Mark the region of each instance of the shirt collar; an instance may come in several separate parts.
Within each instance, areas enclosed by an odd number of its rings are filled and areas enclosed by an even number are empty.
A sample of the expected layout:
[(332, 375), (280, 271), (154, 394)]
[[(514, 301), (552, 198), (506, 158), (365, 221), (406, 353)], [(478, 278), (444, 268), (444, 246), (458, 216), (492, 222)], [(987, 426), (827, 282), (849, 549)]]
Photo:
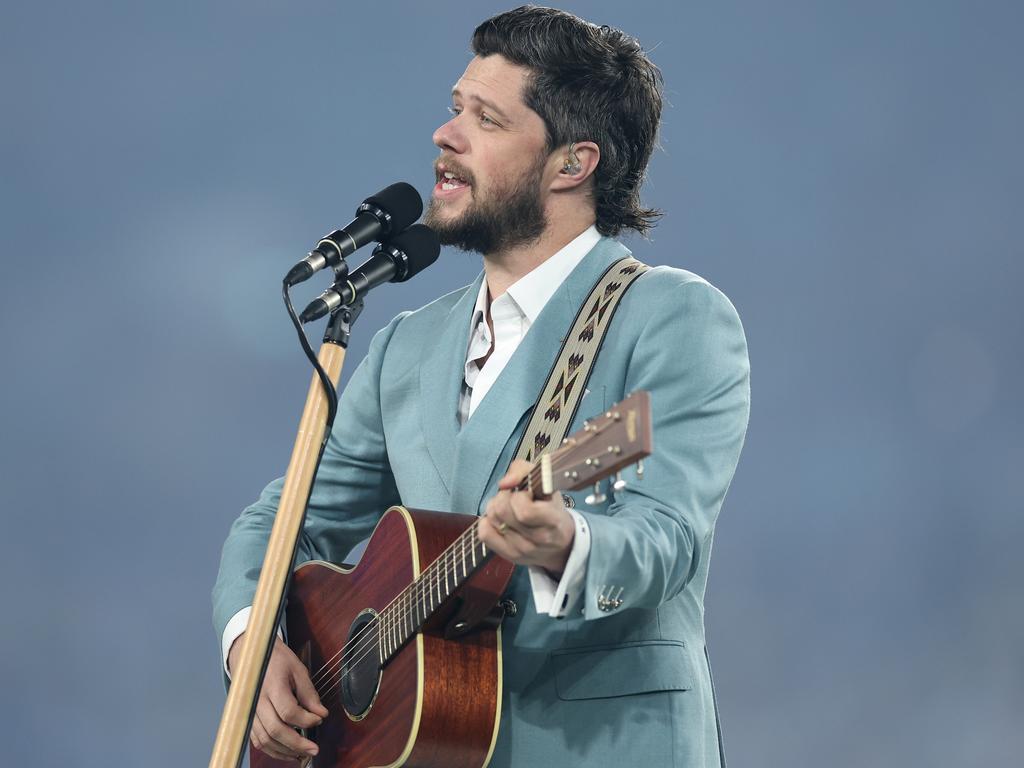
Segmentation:
[[(507, 293), (522, 314), (532, 325), (556, 290), (602, 237), (594, 224), (585, 230), (553, 255), (517, 281), (507, 289)], [(473, 315), (475, 320), (477, 313), (484, 314), (487, 308), (488, 294), (486, 276), (481, 284)]]

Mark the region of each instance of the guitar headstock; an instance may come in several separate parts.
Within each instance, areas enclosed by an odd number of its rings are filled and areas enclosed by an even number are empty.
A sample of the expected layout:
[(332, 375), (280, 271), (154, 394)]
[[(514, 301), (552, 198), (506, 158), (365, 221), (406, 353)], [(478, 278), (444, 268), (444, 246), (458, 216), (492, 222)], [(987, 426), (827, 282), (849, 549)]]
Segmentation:
[[(566, 438), (558, 449), (542, 456), (538, 463), (541, 477), (539, 492), (546, 495), (562, 490), (576, 490), (590, 486), (632, 464), (637, 464), (638, 477), (642, 476), (642, 459), (652, 452), (650, 396), (646, 391), (638, 390), (603, 413), (584, 422), (584, 428)], [(617, 491), (626, 483), (620, 479), (614, 484)], [(598, 492), (593, 498), (598, 502), (604, 499)]]

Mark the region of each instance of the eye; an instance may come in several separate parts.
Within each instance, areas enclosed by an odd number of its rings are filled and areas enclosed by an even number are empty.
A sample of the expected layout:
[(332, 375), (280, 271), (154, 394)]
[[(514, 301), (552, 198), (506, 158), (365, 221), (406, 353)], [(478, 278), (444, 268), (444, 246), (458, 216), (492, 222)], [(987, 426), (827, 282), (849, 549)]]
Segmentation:
[(481, 113), (480, 118), (480, 122), (485, 125), (497, 125), (497, 123), (484, 113)]
[(447, 106), (447, 110), (453, 117), (457, 116), (461, 113), (461, 109), (453, 106)]

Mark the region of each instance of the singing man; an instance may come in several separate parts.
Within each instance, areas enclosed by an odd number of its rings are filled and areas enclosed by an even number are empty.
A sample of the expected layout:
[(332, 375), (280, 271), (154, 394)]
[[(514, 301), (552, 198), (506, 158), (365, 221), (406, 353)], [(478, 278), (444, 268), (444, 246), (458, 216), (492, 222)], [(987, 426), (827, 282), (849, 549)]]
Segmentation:
[[(473, 57), (451, 92), (450, 118), (434, 132), (436, 180), (425, 221), (447, 245), (482, 254), (483, 272), (473, 284), (398, 316), (377, 333), (340, 399), (339, 414), (313, 490), (296, 559), (341, 562), (391, 505), (482, 515), (478, 536), (495, 552), (519, 565), (506, 595), (519, 609), (503, 621), (501, 722), (490, 765), (494, 768), (668, 766), (691, 768), (722, 765), (721, 729), (705, 645), (703, 602), (715, 523), (741, 453), (749, 414), (749, 365), (744, 331), (733, 305), (720, 290), (689, 270), (652, 266), (629, 287), (612, 319), (570, 431), (637, 389), (651, 393), (654, 445), (642, 479), (588, 506), (583, 491), (536, 502), (514, 489), (530, 464), (510, 461), (565, 336), (594, 281), (629, 251), (615, 239), (628, 230), (646, 235), (659, 213), (641, 204), (640, 189), (656, 142), (662, 105), (662, 76), (635, 38), (557, 10), (526, 5), (483, 21), (472, 35)], [(258, 749), (283, 760), (315, 756), (318, 747), (295, 729), (313, 726), (328, 713), (296, 655), (280, 639), (273, 648), (250, 739)], [(281, 488), (278, 479), (232, 524), (214, 593), (215, 618), (228, 674), (237, 654)]]

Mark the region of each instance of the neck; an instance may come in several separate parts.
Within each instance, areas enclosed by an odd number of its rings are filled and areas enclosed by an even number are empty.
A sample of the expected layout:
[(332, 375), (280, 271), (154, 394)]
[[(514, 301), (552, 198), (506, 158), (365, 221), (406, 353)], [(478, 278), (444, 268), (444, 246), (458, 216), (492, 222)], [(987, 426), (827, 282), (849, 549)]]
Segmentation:
[(549, 225), (537, 240), (500, 251), (484, 254), (483, 259), (485, 275), (491, 300), (501, 296), (509, 287), (555, 254), (594, 223), (593, 215), (576, 219), (554, 219), (563, 222), (559, 225)]

